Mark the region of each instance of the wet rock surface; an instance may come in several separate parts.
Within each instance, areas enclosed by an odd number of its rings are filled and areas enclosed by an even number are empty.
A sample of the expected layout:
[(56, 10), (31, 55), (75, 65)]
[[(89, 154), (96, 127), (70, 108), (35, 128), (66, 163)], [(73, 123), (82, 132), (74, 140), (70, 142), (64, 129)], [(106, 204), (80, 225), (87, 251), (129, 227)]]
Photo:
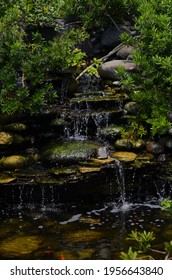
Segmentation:
[(130, 152), (126, 152), (122, 151), (124, 152), (120, 151), (122, 152), (116, 152), (112, 154), (112, 156), (123, 162), (132, 162), (137, 158), (137, 154)]
[(80, 161), (86, 160), (90, 158), (97, 153), (97, 150), (100, 146), (100, 144), (95, 142), (96, 143), (93, 142), (81, 141), (76, 142), (75, 141), (71, 142), (67, 142), (54, 144), (47, 148), (46, 149), (42, 154), (42, 159), (45, 164), (47, 163), (54, 164), (67, 164), (76, 163)]

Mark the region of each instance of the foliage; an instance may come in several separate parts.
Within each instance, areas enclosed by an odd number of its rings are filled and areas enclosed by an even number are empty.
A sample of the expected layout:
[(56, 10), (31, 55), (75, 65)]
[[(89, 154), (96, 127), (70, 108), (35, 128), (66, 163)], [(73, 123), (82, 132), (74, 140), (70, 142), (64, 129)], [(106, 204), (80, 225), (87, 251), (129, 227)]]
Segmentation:
[(5, 1), (7, 0), (2, 0), (0, 6), (1, 7), (0, 14), (2, 17), (7, 12), (9, 8), (11, 8), (15, 7), (20, 8), (23, 14), (24, 22), (29, 25), (38, 25), (44, 24), (46, 23), (55, 25), (58, 24), (57, 18), (58, 20), (60, 12), (60, 11), (63, 5), (64, 5), (64, 1), (62, 0), (52, 0), (54, 1), (46, 0), (11, 0)]
[(135, 241), (138, 246), (136, 247), (135, 251), (132, 250), (134, 249), (130, 246), (127, 253), (123, 252), (121, 252), (121, 259), (126, 260), (153, 259), (155, 259), (149, 254), (154, 252), (160, 254), (165, 255), (165, 259), (172, 259), (171, 257), (172, 251), (172, 241), (164, 243), (164, 251), (161, 251), (155, 250), (152, 248), (151, 247), (151, 243), (155, 238), (154, 233), (152, 232), (146, 232), (145, 230), (142, 232), (138, 232), (137, 229), (133, 231), (131, 231), (131, 232), (126, 239), (127, 240)]
[(138, 232), (136, 229), (135, 231), (131, 231), (131, 233), (127, 239), (128, 240), (133, 240), (137, 242), (139, 246), (139, 252), (146, 252), (147, 250), (150, 246), (150, 242), (152, 242), (155, 238), (153, 232), (148, 232), (144, 231), (142, 232)]
[(137, 251), (133, 251), (132, 247), (129, 247), (128, 252), (127, 253), (123, 252), (121, 252), (121, 259), (126, 260), (136, 260), (137, 259), (139, 254), (138, 253)]
[[(3, 112), (12, 113), (18, 111), (37, 111), (46, 103), (58, 97), (51, 83), (46, 82), (46, 76), (53, 71), (65, 71), (69, 68), (78, 65), (83, 59), (85, 55), (75, 45), (84, 40), (87, 36), (84, 30), (70, 30), (49, 41), (45, 40), (39, 31), (39, 29), (35, 29), (32, 33), (32, 40), (28, 40), (27, 25), (35, 23), (40, 27), (43, 19), (36, 17), (36, 8), (45, 2), (49, 7), (45, 6), (45, 14), (40, 11), (40, 15), (44, 15), (43, 22), (49, 21), (48, 11), (54, 10), (56, 6), (51, 6), (51, 2), (57, 5), (57, 1), (38, 1), (8, 1), (7, 4), (4, 0), (0, 5), (0, 9), (2, 5), (0, 21), (0, 111)], [(54, 27), (57, 27), (55, 20)]]
[(164, 244), (166, 253), (167, 252), (168, 253), (172, 253), (172, 241), (168, 242), (165, 242)]
[(169, 0), (160, 1), (152, 0), (150, 1), (145, 0), (141, 1), (134, 1), (137, 6), (137, 14), (135, 28), (139, 34), (134, 37), (129, 36), (126, 34), (121, 37), (126, 43), (131, 44), (135, 47), (135, 51), (133, 53), (134, 62), (138, 65), (138, 71), (132, 75), (128, 73), (122, 76), (124, 85), (127, 85), (132, 92), (131, 97), (138, 105), (137, 122), (143, 124), (149, 133), (149, 128), (152, 135), (159, 134), (163, 134), (165, 130), (169, 129), (171, 125), (168, 119), (168, 115), (171, 108), (171, 104), (172, 68), (172, 57), (171, 53), (172, 33), (172, 16), (171, 1)]
[(100, 0), (67, 0), (69, 1), (65, 1), (65, 11), (67, 15), (70, 15), (77, 20), (81, 20), (84, 25), (88, 28), (97, 27), (104, 25), (106, 23), (111, 23), (112, 25), (112, 17), (115, 22), (118, 22), (125, 18), (125, 20), (128, 16), (128, 9), (129, 5), (127, 4), (131, 1), (125, 0), (106, 0), (108, 1)]
[(160, 204), (164, 209), (172, 211), (172, 200), (168, 198), (167, 198), (163, 200)]

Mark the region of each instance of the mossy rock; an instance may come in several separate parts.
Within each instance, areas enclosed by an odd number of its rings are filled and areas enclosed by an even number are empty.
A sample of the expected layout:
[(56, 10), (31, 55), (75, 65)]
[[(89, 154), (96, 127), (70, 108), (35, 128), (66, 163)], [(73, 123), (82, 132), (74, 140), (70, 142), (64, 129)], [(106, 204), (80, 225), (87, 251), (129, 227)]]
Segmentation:
[(129, 151), (133, 149), (133, 145), (131, 141), (127, 139), (119, 139), (115, 141), (115, 148), (119, 150), (124, 150)]
[(122, 132), (125, 129), (121, 126), (116, 126), (110, 125), (112, 126), (109, 126), (105, 128), (103, 128), (100, 132), (100, 136), (104, 137), (108, 139), (113, 139), (111, 140), (118, 138), (116, 137), (120, 137)]
[(63, 126), (67, 123), (66, 122), (63, 118), (56, 118), (51, 121), (51, 126), (54, 127), (58, 127)]
[(137, 103), (135, 102), (129, 102), (125, 104), (124, 109), (125, 111), (126, 109), (127, 113), (133, 115), (131, 114), (136, 114), (137, 110)]
[(5, 132), (0, 132), (0, 148), (3, 147), (1, 148), (9, 146), (13, 143), (13, 138), (12, 134)]
[(38, 236), (21, 236), (23, 237), (14, 236), (14, 237), (6, 239), (0, 243), (0, 252), (1, 256), (8, 257), (22, 257), (25, 255), (27, 255), (38, 249), (40, 245), (43, 240)]
[(77, 162), (86, 160), (90, 158), (95, 155), (96, 155), (97, 151), (97, 149), (102, 146), (98, 143), (91, 142), (87, 141), (74, 141), (70, 142), (65, 142), (61, 143), (53, 144), (46, 148), (42, 154), (42, 160), (44, 163), (59, 164), (66, 164), (77, 163)]
[(126, 162), (132, 162), (137, 158), (137, 154), (136, 154), (132, 152), (120, 151), (121, 152), (117, 152), (113, 153), (112, 157), (113, 156), (119, 160), (119, 161)]
[(77, 173), (78, 171), (76, 167), (68, 167), (64, 168), (56, 168), (49, 171), (50, 173), (56, 176), (67, 176), (72, 175)]
[(116, 149), (121, 150), (131, 151), (132, 150), (139, 150), (137, 151), (144, 149), (146, 145), (145, 144), (143, 140), (141, 139), (132, 140), (126, 139), (122, 138), (124, 139), (119, 139), (115, 141), (115, 145)]
[(24, 167), (28, 163), (28, 159), (26, 157), (19, 155), (12, 155), (14, 156), (5, 157), (0, 160), (0, 166), (2, 169), (9, 170), (20, 169)]
[(151, 154), (146, 154), (148, 153), (144, 154), (139, 154), (137, 157), (137, 161), (150, 162), (152, 162), (155, 158), (155, 156)]
[(85, 173), (89, 173), (100, 172), (101, 170), (101, 168), (99, 167), (80, 167), (78, 168), (80, 172), (80, 173), (85, 174)]
[(98, 166), (109, 164), (116, 162), (115, 161), (115, 159), (111, 157), (106, 158), (108, 159), (103, 159), (93, 158), (91, 159), (92, 163)]
[(10, 183), (16, 180), (18, 178), (14, 177), (13, 177), (7, 174), (2, 173), (1, 175), (0, 173), (0, 184), (5, 184)]
[(4, 126), (3, 125), (3, 129), (8, 132), (17, 132), (15, 133), (19, 132), (22, 132), (27, 130), (27, 126), (25, 124), (21, 123), (10, 123), (12, 124), (8, 124)]

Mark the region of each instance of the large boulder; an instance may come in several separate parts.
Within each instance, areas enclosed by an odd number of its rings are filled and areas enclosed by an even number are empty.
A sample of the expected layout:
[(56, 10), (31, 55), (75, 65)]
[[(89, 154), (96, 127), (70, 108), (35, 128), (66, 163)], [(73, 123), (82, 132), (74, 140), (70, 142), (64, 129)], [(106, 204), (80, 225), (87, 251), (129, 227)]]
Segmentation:
[(116, 73), (116, 69), (117, 71), (118, 67), (123, 67), (126, 71), (131, 72), (132, 72), (136, 71), (137, 67), (138, 66), (134, 63), (130, 61), (124, 60), (114, 60), (106, 62), (99, 66), (98, 71), (99, 75), (104, 78), (114, 80), (119, 80), (119, 78), (117, 74)]
[(87, 141), (70, 141), (72, 142), (67, 142), (51, 144), (46, 148), (45, 149), (42, 154), (42, 160), (44, 163), (56, 165), (57, 164), (63, 164), (67, 165), (73, 163), (77, 163), (77, 162), (86, 160), (97, 154), (97, 150), (102, 146), (98, 143), (95, 143)]

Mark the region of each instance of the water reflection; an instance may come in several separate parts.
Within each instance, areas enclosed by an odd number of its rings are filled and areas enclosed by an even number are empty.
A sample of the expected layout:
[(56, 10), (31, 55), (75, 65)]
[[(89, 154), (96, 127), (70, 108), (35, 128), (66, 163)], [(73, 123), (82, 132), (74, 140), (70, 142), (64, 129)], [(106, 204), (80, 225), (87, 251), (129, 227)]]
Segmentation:
[[(81, 202), (76, 204), (55, 204), (54, 202), (48, 205), (22, 205), (18, 205), (1, 211), (0, 228), (0, 255), (1, 259), (59, 259), (62, 254), (67, 259), (120, 259), (120, 251), (127, 251), (130, 244), (126, 239), (127, 235), (133, 230), (137, 229), (140, 231), (145, 230), (154, 232), (156, 239), (153, 245), (156, 249), (161, 249), (164, 242), (172, 240), (172, 228), (171, 215), (166, 211), (162, 211), (157, 200), (152, 201), (145, 201), (145, 203), (125, 203), (120, 205), (113, 202), (96, 204), (96, 205)], [(163, 256), (155, 256), (160, 259)]]

